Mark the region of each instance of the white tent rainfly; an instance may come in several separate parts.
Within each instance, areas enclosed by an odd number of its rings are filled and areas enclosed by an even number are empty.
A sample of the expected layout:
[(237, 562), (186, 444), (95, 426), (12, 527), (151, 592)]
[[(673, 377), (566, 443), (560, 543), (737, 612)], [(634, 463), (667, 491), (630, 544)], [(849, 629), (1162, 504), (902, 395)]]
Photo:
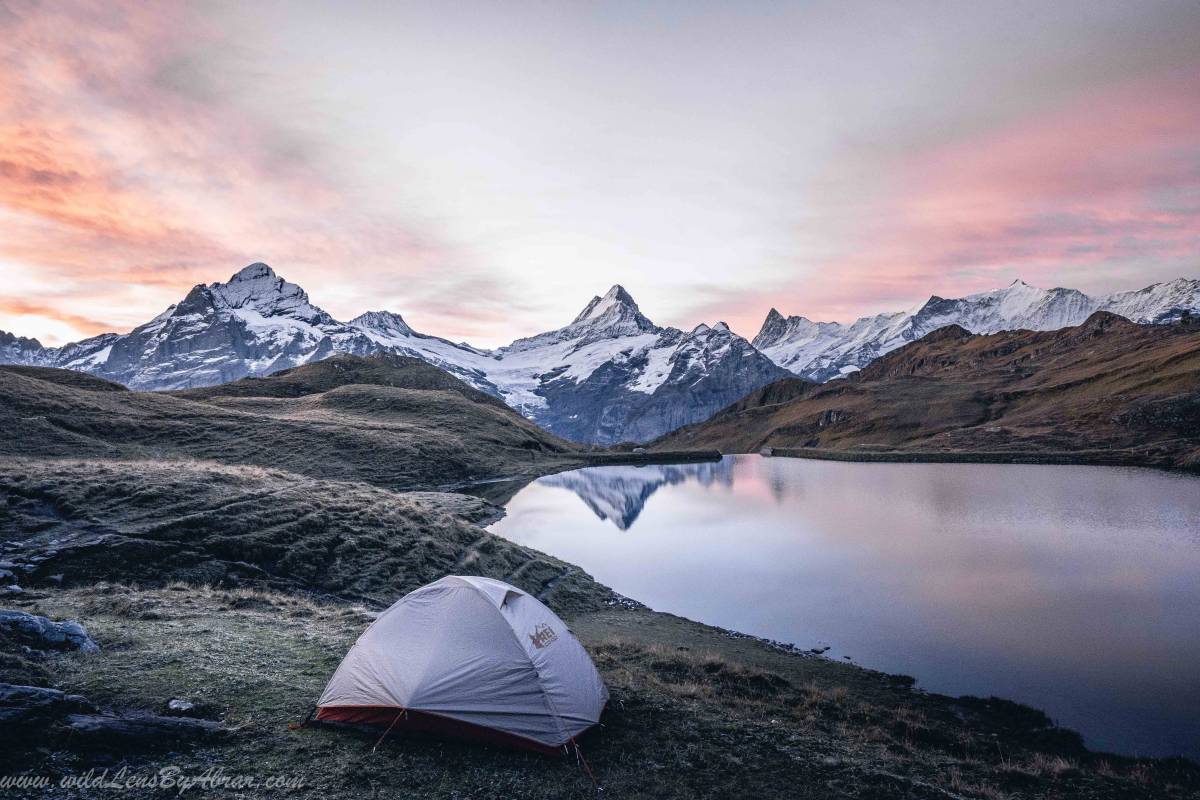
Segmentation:
[(502, 581), (472, 576), (449, 576), (409, 593), (383, 612), (358, 639), (335, 672), (318, 701), (317, 720), (435, 733), (510, 743), (545, 752), (556, 752), (599, 721), (609, 693), (584, 648), (556, 615), (534, 597)]

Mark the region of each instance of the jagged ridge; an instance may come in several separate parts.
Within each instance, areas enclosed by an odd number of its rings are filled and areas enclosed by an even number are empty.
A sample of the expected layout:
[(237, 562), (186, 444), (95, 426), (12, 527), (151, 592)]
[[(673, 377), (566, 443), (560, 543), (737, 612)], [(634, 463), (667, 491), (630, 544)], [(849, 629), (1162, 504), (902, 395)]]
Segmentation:
[(227, 282), (195, 286), (182, 301), (126, 335), (106, 334), (59, 348), (45, 348), (35, 340), (0, 335), (0, 362), (68, 368), (83, 371), (141, 390), (181, 390), (222, 384), (250, 377), (268, 375), (340, 354), (361, 355), (380, 352), (419, 358), (500, 399), (553, 432), (576, 441), (605, 444), (654, 438), (681, 424), (698, 421), (752, 389), (787, 374), (721, 323), (687, 332), (657, 326), (643, 315), (630, 294), (619, 284), (594, 299), (567, 326), (490, 351), (416, 332), (398, 313), (371, 310), (344, 324), (311, 303), (304, 289), (281, 278), (266, 264), (254, 263), (234, 274)]
[(1017, 279), (1007, 288), (951, 300), (934, 296), (920, 306), (910, 310), (864, 317), (847, 326), (836, 322), (813, 322), (801, 316), (785, 317), (772, 308), (752, 344), (776, 363), (809, 380), (824, 381), (854, 372), (880, 356), (947, 325), (955, 324), (973, 333), (993, 333), (1005, 330), (1053, 330), (1081, 324), (1095, 311), (1107, 311), (1140, 323), (1162, 323), (1178, 320), (1184, 313), (1200, 311), (1200, 280), (1183, 279), (1157, 284), (1136, 291), (1093, 297), (1073, 289), (1057, 288), (1045, 291)]

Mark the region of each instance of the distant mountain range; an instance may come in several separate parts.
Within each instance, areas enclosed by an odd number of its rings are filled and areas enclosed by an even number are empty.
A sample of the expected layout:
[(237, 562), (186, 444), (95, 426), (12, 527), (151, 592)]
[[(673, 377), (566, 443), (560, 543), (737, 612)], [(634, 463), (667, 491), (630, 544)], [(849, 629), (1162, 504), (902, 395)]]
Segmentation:
[(603, 297), (595, 297), (569, 325), (489, 351), (416, 332), (397, 313), (372, 311), (342, 323), (311, 303), (306, 291), (276, 275), (269, 266), (257, 262), (237, 272), (228, 282), (195, 286), (182, 301), (127, 334), (105, 334), (59, 348), (43, 348), (38, 341), (0, 333), (0, 363), (62, 367), (91, 373), (135, 389), (160, 390), (208, 386), (306, 364), (338, 353), (356, 355), (384, 352), (421, 358), (496, 396), (549, 431), (578, 442), (610, 444), (624, 440), (649, 440), (684, 424), (701, 420), (753, 389), (789, 375), (722, 323), (686, 331), (653, 325), (621, 286), (613, 286)]
[(1044, 290), (1017, 280), (1006, 288), (956, 299), (934, 297), (910, 310), (864, 317), (848, 325), (835, 322), (814, 322), (800, 316), (785, 317), (772, 307), (758, 334), (752, 344), (779, 365), (808, 380), (822, 382), (854, 372), (883, 355), (944, 326), (957, 325), (972, 333), (994, 333), (1005, 330), (1052, 330), (1079, 325), (1096, 311), (1106, 311), (1140, 323), (1160, 323), (1178, 320), (1184, 312), (1200, 312), (1200, 280), (1183, 278), (1137, 290), (1093, 297), (1073, 289), (1059, 288)]
[(717, 449), (729, 453), (755, 452), (767, 446), (777, 454), (884, 460), (1014, 460), (1148, 465), (1200, 469), (1200, 319), (1168, 325), (1138, 325), (1110, 312), (1096, 311), (1080, 325), (1049, 331), (1005, 331), (993, 334), (972, 334), (959, 325), (944, 326), (881, 357), (845, 379), (819, 384), (793, 377), (759, 389), (704, 422), (675, 431), (652, 446), (666, 450)]
[(1094, 310), (1105, 309), (1138, 321), (1163, 322), (1200, 309), (1200, 281), (1183, 279), (1097, 299), (1069, 289), (1040, 290), (1018, 281), (1006, 289), (950, 301), (935, 297), (912, 311), (866, 317), (850, 325), (812, 322), (802, 317), (784, 317), (773, 309), (753, 343), (731, 332), (726, 324), (700, 325), (690, 331), (659, 327), (642, 314), (633, 298), (619, 285), (592, 299), (570, 324), (490, 351), (417, 332), (397, 313), (373, 310), (343, 323), (311, 303), (304, 289), (283, 279), (265, 264), (255, 263), (239, 271), (226, 282), (196, 285), (180, 302), (127, 334), (108, 333), (58, 348), (45, 348), (36, 340), (0, 332), (0, 363), (61, 367), (87, 372), (141, 390), (182, 389), (214, 385), (318, 361), (338, 353), (356, 355), (384, 352), (420, 358), (497, 397), (553, 433), (576, 442), (603, 444), (650, 441), (678, 427), (703, 420), (754, 390), (794, 374), (817, 382), (851, 373), (876, 358), (939, 327), (955, 323), (974, 333), (1016, 328), (1048, 329), (1078, 323)]

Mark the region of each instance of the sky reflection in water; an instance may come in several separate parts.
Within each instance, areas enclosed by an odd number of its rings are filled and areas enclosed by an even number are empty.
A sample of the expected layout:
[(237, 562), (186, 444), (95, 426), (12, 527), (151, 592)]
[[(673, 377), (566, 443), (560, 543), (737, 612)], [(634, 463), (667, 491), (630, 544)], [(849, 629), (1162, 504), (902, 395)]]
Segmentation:
[(1200, 529), (1200, 478), (1143, 470), (1090, 467), (960, 464), (861, 464), (735, 456), (714, 464), (590, 468), (542, 478), (519, 492), (493, 532), (578, 564), (615, 590), (663, 611), (804, 646), (831, 645), (830, 656), (850, 655), (861, 665), (913, 675), (925, 689), (953, 694), (996, 695), (1030, 703), (1084, 734), (1090, 746), (1130, 753), (1200, 755)]

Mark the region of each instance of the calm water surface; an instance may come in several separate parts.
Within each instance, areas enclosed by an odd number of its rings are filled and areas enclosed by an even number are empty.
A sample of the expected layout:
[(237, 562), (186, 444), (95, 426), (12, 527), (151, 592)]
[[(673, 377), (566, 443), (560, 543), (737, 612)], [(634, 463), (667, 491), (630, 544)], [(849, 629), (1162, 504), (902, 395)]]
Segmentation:
[(492, 532), (580, 565), (602, 582), (659, 610), (808, 647), (830, 645), (829, 656), (916, 677), (921, 688), (952, 694), (998, 695), (1040, 707), (1061, 724), (1079, 730), (1093, 748), (1145, 755), (1185, 754), (1200, 759), (1200, 478), (1144, 470), (1100, 467), (958, 464), (859, 464), (735, 455), (713, 464), (589, 468), (542, 478), (519, 491)]

